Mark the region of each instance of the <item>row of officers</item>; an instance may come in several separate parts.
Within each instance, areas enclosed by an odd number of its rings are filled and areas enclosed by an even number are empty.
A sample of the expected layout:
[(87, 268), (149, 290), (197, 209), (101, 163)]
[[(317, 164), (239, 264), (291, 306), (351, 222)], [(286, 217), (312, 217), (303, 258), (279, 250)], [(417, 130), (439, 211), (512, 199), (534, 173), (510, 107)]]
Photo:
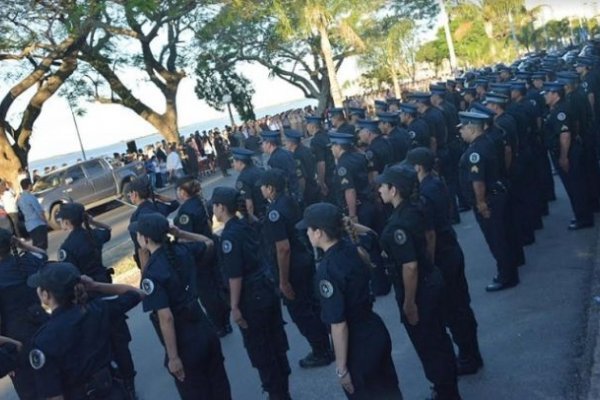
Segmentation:
[[(542, 122), (540, 98), (528, 81), (514, 81), (472, 99), (466, 112), (451, 108), (445, 88), (433, 86), (431, 93), (415, 93), (395, 111), (380, 111), (377, 121), (358, 117), (351, 125), (340, 108), (331, 111), (332, 132), (325, 131), (320, 117), (309, 117), (307, 131), (312, 138), (310, 149), (302, 144), (303, 133), (287, 130), (283, 134), (287, 150), (281, 147), (282, 132), (264, 132), (262, 148), (269, 156), (267, 172), (252, 165), (253, 152), (233, 148), (234, 166), (240, 173), (234, 188), (217, 187), (206, 205), (197, 179), (185, 178), (177, 182), (178, 201), (155, 195), (146, 179), (133, 181), (128, 197), (136, 207), (129, 228), (142, 278), (140, 289), (114, 284), (102, 261), (102, 248), (110, 239), (110, 227), (91, 219), (79, 203), (64, 204), (58, 216), (68, 235), (54, 263), (42, 252), (0, 230), (0, 322), (2, 329), (0, 365), (3, 374), (12, 371), (11, 378), (21, 399), (135, 399), (134, 370), (126, 312), (140, 302), (165, 350), (164, 362), (182, 399), (230, 399), (231, 393), (219, 338), (231, 332), (230, 319), (240, 327), (247, 355), (270, 399), (289, 399), (289, 365), (281, 302), (312, 349), (299, 363), (305, 369), (335, 364), (337, 377), (348, 399), (402, 399), (391, 354), (392, 340), (382, 320), (372, 310), (374, 295), (386, 295), (393, 286), (401, 320), (433, 388), (432, 399), (460, 399), (457, 376), (475, 373), (484, 365), (477, 341), (477, 323), (471, 307), (462, 251), (452, 226), (461, 210), (471, 207), (497, 265), (497, 274), (486, 288), (490, 293), (518, 285), (518, 267), (524, 264), (523, 246), (531, 244), (554, 195), (549, 154), (564, 184), (576, 216), (569, 229), (592, 226), (595, 197), (585, 179), (592, 176), (589, 147), (594, 133), (592, 121), (578, 115), (566, 92), (576, 83), (573, 75), (566, 72), (560, 81), (544, 83), (545, 115)], [(213, 217), (224, 226), (220, 236), (212, 234)], [(165, 218), (175, 211), (174, 226)]]

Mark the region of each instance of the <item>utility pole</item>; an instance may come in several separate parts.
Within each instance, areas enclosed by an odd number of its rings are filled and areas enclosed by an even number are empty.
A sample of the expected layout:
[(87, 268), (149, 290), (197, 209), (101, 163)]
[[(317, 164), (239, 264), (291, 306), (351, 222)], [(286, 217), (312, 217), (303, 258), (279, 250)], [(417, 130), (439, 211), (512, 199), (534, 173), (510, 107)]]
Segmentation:
[(73, 120), (76, 131), (77, 136), (79, 143), (82, 155), (84, 161), (87, 161), (86, 155), (79, 131), (78, 126), (76, 119), (75, 114), (69, 101), (67, 100), (69, 107)]
[(445, 7), (444, 0), (438, 0), (439, 5), (442, 17), (447, 44), (449, 51), (449, 58), (451, 70), (453, 74), (457, 71), (457, 61), (450, 28), (448, 15)]
[(235, 123), (232, 112), (231, 107), (232, 98), (231, 95), (227, 94), (226, 93), (223, 97), (223, 102), (225, 102), (227, 106), (229, 116), (231, 124), (231, 128), (232, 127), (236, 124)]

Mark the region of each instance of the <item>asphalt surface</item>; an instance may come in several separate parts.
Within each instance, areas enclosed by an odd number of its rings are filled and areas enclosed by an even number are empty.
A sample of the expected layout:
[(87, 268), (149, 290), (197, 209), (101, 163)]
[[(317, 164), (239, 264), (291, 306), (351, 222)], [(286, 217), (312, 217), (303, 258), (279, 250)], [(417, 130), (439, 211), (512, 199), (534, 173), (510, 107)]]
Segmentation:
[[(582, 337), (587, 323), (586, 310), (590, 297), (590, 286), (597, 239), (597, 228), (573, 232), (565, 230), (571, 215), (564, 190), (557, 184), (558, 200), (551, 205), (551, 214), (544, 219), (545, 229), (538, 232), (536, 243), (526, 249), (527, 264), (520, 269), (521, 285), (500, 293), (487, 294), (484, 289), (495, 273), (494, 262), (471, 212), (461, 214), (462, 222), (456, 229), (465, 254), (473, 308), (479, 323), (479, 338), (485, 366), (477, 375), (461, 378), (458, 384), (464, 399), (508, 400), (535, 399), (554, 400), (575, 399), (578, 388), (578, 363), (584, 350)], [(137, 384), (140, 400), (178, 399), (173, 381), (163, 366), (164, 351), (157, 339), (149, 321), (139, 306), (130, 312), (129, 325), (133, 335), (131, 348), (138, 373)], [(393, 357), (405, 399), (424, 399), (429, 393), (429, 386), (416, 355), (401, 324), (393, 294), (376, 299), (375, 309), (383, 318), (393, 338)], [(345, 399), (335, 377), (334, 366), (311, 370), (301, 370), (296, 364), (310, 349), (292, 322), (286, 328), (291, 348), (287, 355), (293, 368), (290, 380), (291, 392), (293, 399)], [(251, 400), (267, 398), (261, 392), (258, 374), (250, 365), (238, 329), (234, 327), (234, 333), (221, 340), (234, 399)], [(126, 230), (130, 207), (119, 207), (103, 211), (97, 218), (113, 226), (113, 240), (105, 248), (106, 258), (115, 258), (115, 253), (131, 253), (130, 243), (124, 244), (128, 236)], [(9, 380), (0, 380), (0, 399), (17, 400)], [(51, 245), (55, 250), (64, 233), (51, 233)], [(214, 184), (206, 184), (205, 196), (209, 197)], [(231, 184), (235, 178), (231, 177), (217, 184)]]

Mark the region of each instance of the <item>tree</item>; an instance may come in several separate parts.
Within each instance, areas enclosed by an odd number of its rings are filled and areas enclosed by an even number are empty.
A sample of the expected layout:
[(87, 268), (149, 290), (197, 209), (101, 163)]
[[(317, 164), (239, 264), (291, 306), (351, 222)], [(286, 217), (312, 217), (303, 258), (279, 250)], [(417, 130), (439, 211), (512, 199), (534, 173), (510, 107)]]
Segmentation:
[(433, 64), (436, 77), (438, 73), (442, 65), (444, 60), (448, 59), (448, 48), (446, 40), (442, 40), (438, 37), (436, 40), (430, 41), (422, 45), (419, 49), (416, 55), (416, 60), (419, 62), (425, 62)]
[[(0, 63), (5, 78), (14, 83), (0, 104), (0, 175), (18, 188), (17, 178), (19, 169), (27, 167), (30, 142), (35, 122), (41, 113), (44, 103), (55, 94), (76, 69), (78, 64), (77, 58), (84, 44), (84, 40), (95, 24), (100, 8), (96, 1), (79, 3), (71, 2), (25, 2), (9, 0), (4, 2), (0, 12)], [(23, 112), (14, 112), (15, 101), (19, 98), (27, 96), (32, 93)]]

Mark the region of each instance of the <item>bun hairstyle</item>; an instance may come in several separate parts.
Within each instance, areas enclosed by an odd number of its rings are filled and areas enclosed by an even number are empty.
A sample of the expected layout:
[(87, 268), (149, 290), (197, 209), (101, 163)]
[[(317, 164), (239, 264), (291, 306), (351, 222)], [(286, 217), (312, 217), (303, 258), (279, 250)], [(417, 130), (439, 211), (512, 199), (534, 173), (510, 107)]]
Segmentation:
[(53, 290), (52, 288), (48, 288), (41, 284), (40, 288), (52, 294), (56, 302), (62, 307), (66, 307), (71, 305), (75, 305), (86, 306), (89, 297), (85, 286), (82, 282), (78, 281), (69, 291), (69, 289), (62, 291)]
[(356, 229), (352, 220), (348, 217), (344, 216), (342, 220), (342, 224), (343, 228), (354, 245), (356, 245), (358, 253), (365, 265), (375, 269), (376, 265), (372, 262), (368, 253), (360, 244), (360, 240), (359, 235)]
[(201, 190), (201, 184), (199, 180), (195, 178), (187, 177), (189, 178), (183, 178), (178, 181), (176, 187), (184, 191), (187, 195), (191, 197), (198, 196)]

